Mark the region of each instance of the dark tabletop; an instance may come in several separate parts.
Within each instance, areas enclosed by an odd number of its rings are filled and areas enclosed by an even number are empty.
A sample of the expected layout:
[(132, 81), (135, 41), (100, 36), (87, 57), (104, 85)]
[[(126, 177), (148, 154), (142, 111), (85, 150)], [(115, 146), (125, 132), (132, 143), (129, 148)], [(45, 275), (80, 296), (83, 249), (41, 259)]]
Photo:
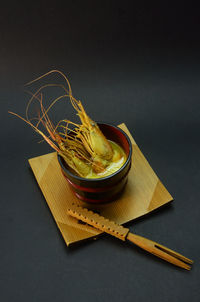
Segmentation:
[[(200, 230), (199, 218), (200, 210), (200, 63), (199, 8), (188, 1), (145, 1), (67, 1), (5, 1), (1, 4), (0, 21), (0, 59), (1, 149), (1, 162), (0, 243), (0, 294), (2, 302), (65, 301), (105, 301), (174, 302), (200, 302), (200, 242), (199, 238)], [(23, 84), (52, 69), (58, 69), (64, 72), (70, 80), (75, 97), (82, 100), (90, 116), (95, 120), (108, 122), (117, 125), (124, 121), (150, 164), (174, 198), (174, 203), (136, 221), (129, 224), (131, 230), (176, 250), (195, 261), (193, 268), (190, 272), (185, 271), (156, 258), (135, 247), (108, 236), (69, 248), (65, 244), (42, 194), (29, 167), (26, 159), (51, 152), (50, 147), (46, 143), (38, 144), (40, 137), (20, 120), (8, 115), (8, 110), (24, 115), (27, 102), (27, 97)], [(56, 107), (55, 119), (70, 118), (75, 113), (70, 106), (63, 102)]]

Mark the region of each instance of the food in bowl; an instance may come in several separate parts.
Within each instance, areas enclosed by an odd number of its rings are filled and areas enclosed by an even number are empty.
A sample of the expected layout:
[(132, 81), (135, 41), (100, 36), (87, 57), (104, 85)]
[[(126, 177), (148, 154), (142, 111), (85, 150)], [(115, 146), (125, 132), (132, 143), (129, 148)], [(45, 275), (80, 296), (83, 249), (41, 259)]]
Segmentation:
[[(112, 160), (100, 160), (103, 161), (104, 167), (100, 169), (96, 169), (96, 165), (95, 167), (94, 164), (90, 164), (90, 163), (85, 167), (83, 167), (83, 177), (90, 179), (101, 178), (103, 178), (110, 175), (114, 173), (122, 167), (125, 162), (127, 158), (127, 157), (122, 147), (118, 144), (113, 141), (109, 140), (108, 141), (113, 151), (113, 155), (111, 159)], [(80, 175), (74, 171), (71, 169), (75, 174)]]
[[(84, 178), (93, 179), (104, 178), (116, 172), (123, 166), (127, 159), (127, 155), (122, 146), (115, 141), (106, 137), (101, 130), (97, 123), (92, 120), (87, 114), (81, 102), (73, 97), (71, 87), (69, 81), (63, 73), (57, 70), (53, 70), (28, 83), (29, 85), (50, 75), (56, 73), (62, 76), (62, 77), (66, 85), (51, 83), (49, 83), (39, 87), (32, 95), (28, 103), (26, 111), (26, 117), (24, 118), (12, 112), (9, 112), (19, 117), (32, 127), (36, 132), (40, 134), (47, 143), (61, 156), (71, 172), (80, 177)], [(67, 98), (75, 109), (80, 120), (80, 123), (75, 123), (67, 119), (63, 119), (54, 126), (49, 116), (49, 111), (55, 103), (65, 98)], [(50, 88), (52, 86), (56, 86), (61, 88), (62, 94), (54, 100), (48, 108), (44, 108), (44, 96), (43, 92), (47, 87)], [(38, 115), (35, 119), (29, 119), (28, 113), (30, 105), (33, 101), (39, 102), (40, 109)], [(41, 130), (40, 126), (43, 126), (44, 130)]]

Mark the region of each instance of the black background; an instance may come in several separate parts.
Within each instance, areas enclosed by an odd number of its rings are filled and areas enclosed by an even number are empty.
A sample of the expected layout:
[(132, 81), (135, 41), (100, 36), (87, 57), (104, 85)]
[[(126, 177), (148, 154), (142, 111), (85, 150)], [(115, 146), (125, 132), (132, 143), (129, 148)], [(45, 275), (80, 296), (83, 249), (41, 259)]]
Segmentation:
[[(200, 243), (199, 239), (200, 227), (199, 223), (200, 205), (199, 183), (200, 179), (200, 141), (199, 137), (200, 123), (200, 40), (199, 7), (192, 1), (67, 1), (53, 1), (8, 1), (1, 4), (0, 17), (0, 65), (1, 79), (0, 83), (1, 125), (1, 162), (0, 243), (0, 272), (1, 286), (0, 291), (1, 301), (106, 301), (172, 301), (200, 301), (200, 271), (199, 267)], [(26, 159), (50, 152), (50, 147), (45, 144), (36, 144), (41, 139), (31, 129), (18, 119), (8, 115), (8, 110), (24, 115), (27, 99), (23, 84), (48, 71), (55, 68), (64, 72), (70, 80), (75, 97), (82, 100), (89, 114), (93, 119), (108, 122), (116, 125), (125, 122), (136, 141), (153, 168), (174, 198), (174, 203), (148, 216), (129, 224), (131, 230), (161, 243), (193, 259), (195, 263), (191, 272), (184, 271), (154, 257), (134, 247), (107, 236), (96, 241), (82, 244), (71, 248), (67, 248), (59, 232), (31, 171)], [(55, 119), (70, 118), (75, 113), (70, 106), (63, 103), (56, 106)]]

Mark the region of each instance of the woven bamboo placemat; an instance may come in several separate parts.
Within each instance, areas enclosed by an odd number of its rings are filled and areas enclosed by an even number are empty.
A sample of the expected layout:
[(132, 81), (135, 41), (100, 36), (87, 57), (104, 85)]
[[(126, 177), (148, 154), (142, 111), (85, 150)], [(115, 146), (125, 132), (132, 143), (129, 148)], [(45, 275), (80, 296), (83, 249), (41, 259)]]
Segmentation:
[(90, 209), (97, 212), (103, 216), (120, 224), (133, 220), (150, 212), (173, 200), (173, 198), (158, 178), (140, 150), (125, 124), (122, 124), (118, 126), (127, 133), (131, 140), (133, 148), (132, 165), (129, 175), (127, 185), (122, 196), (117, 200), (110, 203), (99, 205), (87, 204), (82, 202), (76, 198), (62, 174), (57, 160), (57, 156), (55, 152), (29, 159), (29, 163), (32, 169), (38, 184), (41, 189), (57, 225), (67, 245), (83, 240), (91, 238), (94, 238), (102, 232), (96, 230), (89, 226), (84, 224), (67, 214), (67, 210), (71, 203), (75, 202)]

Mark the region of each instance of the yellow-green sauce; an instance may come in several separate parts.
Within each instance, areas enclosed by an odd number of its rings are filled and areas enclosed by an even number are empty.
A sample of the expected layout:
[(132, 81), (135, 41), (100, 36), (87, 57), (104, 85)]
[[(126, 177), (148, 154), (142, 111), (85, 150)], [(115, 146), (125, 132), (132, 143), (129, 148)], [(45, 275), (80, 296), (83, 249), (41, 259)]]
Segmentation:
[(103, 172), (99, 173), (95, 173), (91, 168), (90, 172), (84, 177), (92, 179), (97, 178), (102, 178), (110, 175), (114, 173), (121, 168), (126, 161), (127, 157), (123, 149), (116, 143), (112, 141), (109, 141), (112, 147), (113, 151), (113, 157), (111, 161), (107, 163), (109, 164), (108, 165)]

